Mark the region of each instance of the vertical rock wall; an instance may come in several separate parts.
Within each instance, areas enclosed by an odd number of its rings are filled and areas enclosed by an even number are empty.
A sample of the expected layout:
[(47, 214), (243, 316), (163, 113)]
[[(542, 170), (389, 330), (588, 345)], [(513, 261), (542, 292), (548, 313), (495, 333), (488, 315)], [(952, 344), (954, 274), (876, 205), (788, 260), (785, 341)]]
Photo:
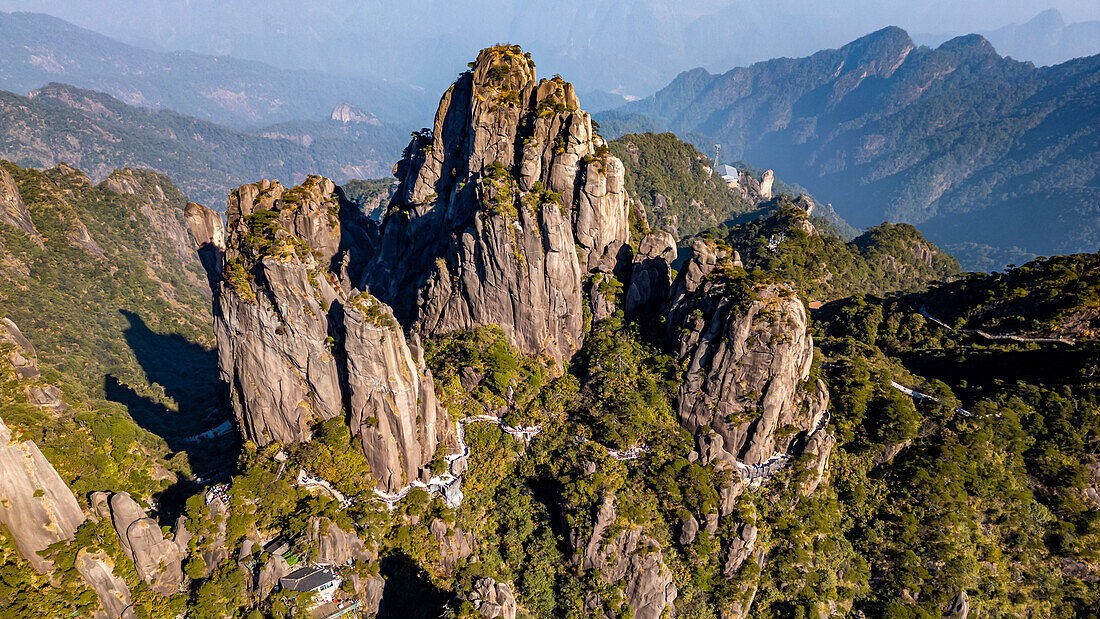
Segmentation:
[(557, 77), (537, 82), (533, 62), (516, 47), (501, 46), (483, 50), (469, 72), (462, 74), (443, 97), (432, 128), (415, 137), (394, 169), (400, 185), (382, 226), (380, 250), (363, 280), (373, 293), (392, 306), (399, 321), (427, 335), (489, 324), (500, 324), (510, 342), (526, 353), (543, 353), (557, 362), (568, 358), (580, 347), (582, 323), (582, 286), (585, 273), (629, 241), (629, 213), (623, 188), (623, 167), (593, 130), (591, 116), (580, 110), (572, 85)]
[(354, 206), (345, 201), (331, 180), (311, 176), (302, 186), (286, 189), (277, 182), (264, 181), (240, 187), (229, 197), (227, 227), (213, 210), (189, 204), (187, 218), (215, 291), (215, 329), (218, 339), (219, 368), (226, 397), (244, 437), (261, 444), (273, 441), (289, 443), (311, 439), (311, 425), (344, 415), (362, 446), (380, 488), (391, 491), (415, 479), (427, 478), (426, 466), (451, 432), (450, 419), (436, 401), (432, 380), (417, 347), (410, 348), (390, 309), (369, 295), (350, 288), (349, 274), (366, 263), (373, 249), (372, 226)]
[(813, 357), (813, 344), (804, 307), (792, 289), (784, 284), (754, 283), (725, 250), (711, 242), (697, 241), (693, 246), (693, 256), (674, 283), (668, 314), (671, 335), (679, 357), (688, 363), (677, 398), (677, 407), (682, 425), (697, 436), (703, 458), (757, 465), (777, 454), (787, 453), (815, 432), (825, 413), (829, 395), (822, 382), (806, 386)]

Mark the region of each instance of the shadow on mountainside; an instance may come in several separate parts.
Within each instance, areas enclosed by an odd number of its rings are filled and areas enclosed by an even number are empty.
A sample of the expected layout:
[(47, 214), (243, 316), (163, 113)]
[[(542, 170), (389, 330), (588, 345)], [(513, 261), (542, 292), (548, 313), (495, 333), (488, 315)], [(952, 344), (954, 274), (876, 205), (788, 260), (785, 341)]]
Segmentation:
[[(164, 399), (155, 399), (140, 393), (114, 376), (108, 375), (103, 379), (106, 399), (125, 405), (136, 423), (146, 430), (163, 438), (172, 452), (187, 452), (195, 474), (205, 475), (233, 466), (236, 434), (230, 427), (228, 432), (214, 432), (213, 436), (193, 438), (197, 435), (217, 429), (229, 420), (228, 413), (219, 406), (216, 351), (207, 349), (176, 334), (159, 334), (150, 329), (141, 316), (126, 310), (119, 310), (130, 323), (124, 331), (124, 337), (151, 385), (163, 389)], [(176, 403), (176, 410), (171, 409), (168, 402)]]
[(379, 619), (403, 618), (414, 619), (428, 619), (439, 617), (447, 600), (446, 594), (432, 583), (427, 572), (410, 557), (403, 552), (397, 552), (381, 559), (380, 564), (380, 574), (387, 578), (378, 615)]

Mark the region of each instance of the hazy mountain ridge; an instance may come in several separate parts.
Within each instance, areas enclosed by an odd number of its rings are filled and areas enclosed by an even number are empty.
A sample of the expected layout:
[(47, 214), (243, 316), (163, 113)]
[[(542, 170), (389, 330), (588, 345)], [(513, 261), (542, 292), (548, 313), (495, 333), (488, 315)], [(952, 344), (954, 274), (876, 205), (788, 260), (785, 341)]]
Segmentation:
[(149, 168), (171, 176), (190, 197), (222, 209), (229, 191), (245, 180), (257, 177), (298, 181), (319, 170), (339, 180), (386, 176), (408, 134), (388, 126), (330, 121), (300, 121), (276, 125), (247, 133), (167, 110), (158, 111), (129, 106), (108, 95), (61, 84), (48, 84), (27, 97), (0, 91), (0, 156), (23, 166), (49, 168), (63, 161), (83, 169), (96, 181), (105, 178), (115, 169), (128, 166)]
[(26, 94), (48, 82), (62, 81), (108, 93), (129, 104), (157, 109), (169, 109), (219, 123), (237, 126), (261, 125), (290, 120), (327, 118), (338, 102), (349, 101), (390, 122), (406, 122), (425, 115), (431, 102), (411, 87), (360, 78), (342, 77), (307, 71), (288, 71), (258, 62), (184, 52), (155, 52), (127, 45), (53, 17), (35, 13), (0, 13), (0, 88)]
[[(841, 215), (859, 227), (885, 220), (918, 223), (929, 237), (950, 250), (968, 250), (962, 261), (970, 268), (998, 266), (1029, 254), (1073, 252), (1096, 247), (1100, 240), (1096, 172), (1100, 167), (1100, 117), (1099, 96), (1100, 56), (1075, 60), (1055, 67), (1039, 68), (998, 56), (988, 42), (975, 35), (953, 39), (934, 49), (917, 47), (901, 29), (887, 28), (837, 49), (798, 59), (776, 59), (714, 76), (699, 68), (685, 73), (653, 97), (621, 107), (619, 115), (635, 113), (657, 120), (673, 131), (699, 134), (723, 144), (729, 155), (771, 167), (836, 205)], [(994, 257), (983, 262), (968, 244), (991, 246)]]
[[(1076, 58), (1100, 54), (1100, 21), (1082, 21), (1067, 24), (1061, 12), (1053, 8), (1042, 12), (1024, 23), (1010, 24), (994, 30), (983, 31), (979, 33), (991, 43), (1001, 55), (1041, 65), (1053, 65)], [(921, 35), (917, 37), (921, 43), (935, 46), (952, 37), (946, 36)]]

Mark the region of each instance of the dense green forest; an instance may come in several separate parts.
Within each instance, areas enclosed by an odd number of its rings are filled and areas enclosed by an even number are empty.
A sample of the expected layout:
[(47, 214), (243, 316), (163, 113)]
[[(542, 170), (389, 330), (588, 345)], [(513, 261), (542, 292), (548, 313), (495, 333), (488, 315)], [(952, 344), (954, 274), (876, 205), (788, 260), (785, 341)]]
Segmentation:
[(907, 224), (883, 224), (871, 228), (849, 242), (842, 240), (828, 222), (812, 218), (787, 196), (780, 196), (761, 205), (761, 217), (744, 223), (709, 229), (705, 234), (725, 239), (739, 254), (747, 269), (761, 269), (793, 284), (806, 301), (830, 301), (858, 294), (883, 294), (894, 291), (923, 288), (929, 281), (949, 279), (959, 273), (958, 262), (924, 238), (916, 228)]
[[(56, 571), (43, 577), (16, 551), (9, 532), (0, 532), (0, 603), (17, 613), (85, 616), (98, 606), (75, 568), (82, 549), (105, 552), (129, 588), (137, 617), (158, 618), (184, 612), (194, 618), (306, 616), (309, 600), (287, 591), (259, 593), (256, 583), (277, 558), (256, 541), (281, 536), (307, 561), (333, 549), (317, 532), (330, 524), (364, 544), (342, 571), (344, 596), (360, 595), (356, 583), (379, 582), (383, 617), (478, 617), (470, 593), (483, 578), (512, 585), (520, 617), (634, 617), (628, 594), (610, 575), (657, 565), (675, 587), (674, 616), (691, 619), (726, 617), (941, 616), (963, 598), (973, 616), (1089, 617), (1099, 605), (1100, 518), (1095, 473), (1100, 435), (1100, 350), (1095, 339), (1100, 303), (1097, 254), (1056, 256), (994, 274), (959, 274), (957, 263), (908, 225), (882, 225), (847, 243), (785, 195), (762, 204), (763, 218), (713, 228), (697, 236), (716, 252), (717, 268), (704, 278), (736, 315), (757, 306), (768, 321), (796, 297), (825, 303), (809, 313), (814, 346), (804, 387), (822, 378), (830, 393), (826, 428), (837, 440), (819, 486), (808, 453), (731, 496), (734, 469), (699, 457), (702, 445), (676, 418), (681, 388), (692, 369), (676, 350), (690, 328), (670, 329), (664, 316), (625, 316), (623, 285), (602, 288), (614, 310), (608, 318), (587, 321), (582, 347), (565, 368), (512, 346), (497, 325), (425, 337), (422, 350), (440, 402), (454, 420), (490, 412), (512, 426), (538, 425), (541, 431), (529, 441), (518, 441), (493, 423), (466, 423), (465, 499), (457, 507), (418, 487), (390, 507), (375, 498), (371, 468), (343, 416), (316, 424), (310, 441), (293, 444), (209, 441), (205, 450), (182, 440), (221, 421), (203, 414), (216, 403), (207, 302), (193, 255), (181, 256), (170, 222), (179, 223), (185, 199), (164, 176), (126, 169), (97, 187), (68, 166), (42, 172), (6, 164), (44, 242), (4, 225), (0, 306), (36, 344), (43, 374), (35, 383), (60, 386), (66, 408), (59, 412), (29, 404), (23, 382), (7, 364), (10, 345), (0, 348), (0, 416), (21, 440), (35, 440), (88, 512), (92, 490), (128, 491), (154, 512), (164, 534), (182, 540), (175, 516), (184, 515), (188, 533), (185, 586), (167, 596), (155, 594), (136, 572), (107, 519), (87, 520), (69, 543), (47, 549)], [(194, 473), (223, 470), (225, 502), (208, 504)], [(299, 469), (326, 480), (344, 498), (293, 483)], [(972, 329), (1003, 335), (1066, 337), (1074, 343), (989, 340)], [(366, 184), (341, 190), (348, 197), (380, 195), (382, 187)], [(748, 548), (737, 568), (728, 567), (732, 547)], [(614, 456), (639, 445), (647, 447), (631, 460)], [(452, 441), (429, 466), (440, 471)], [(913, 398), (891, 381), (936, 399)], [(777, 331), (768, 347), (794, 333)], [(604, 560), (621, 551), (625, 564)], [(630, 552), (614, 545), (633, 538)]]

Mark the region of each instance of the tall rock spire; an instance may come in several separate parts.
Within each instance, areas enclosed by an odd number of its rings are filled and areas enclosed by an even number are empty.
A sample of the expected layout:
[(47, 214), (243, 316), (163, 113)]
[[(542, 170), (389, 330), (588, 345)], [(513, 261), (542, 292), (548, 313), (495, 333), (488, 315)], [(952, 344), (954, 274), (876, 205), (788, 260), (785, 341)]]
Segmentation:
[(594, 131), (590, 115), (581, 110), (572, 85), (558, 77), (537, 81), (533, 61), (515, 45), (486, 48), (443, 96), (432, 128), (417, 132), (394, 169), (400, 184), (383, 224), (379, 251), (363, 279), (372, 292), (392, 306), (400, 322), (428, 335), (487, 324), (500, 324), (511, 342), (526, 353), (543, 353), (557, 362), (570, 357), (580, 346), (582, 326), (582, 286), (586, 273), (604, 262), (615, 262), (619, 249), (629, 241), (628, 208), (623, 187), (624, 168)]

